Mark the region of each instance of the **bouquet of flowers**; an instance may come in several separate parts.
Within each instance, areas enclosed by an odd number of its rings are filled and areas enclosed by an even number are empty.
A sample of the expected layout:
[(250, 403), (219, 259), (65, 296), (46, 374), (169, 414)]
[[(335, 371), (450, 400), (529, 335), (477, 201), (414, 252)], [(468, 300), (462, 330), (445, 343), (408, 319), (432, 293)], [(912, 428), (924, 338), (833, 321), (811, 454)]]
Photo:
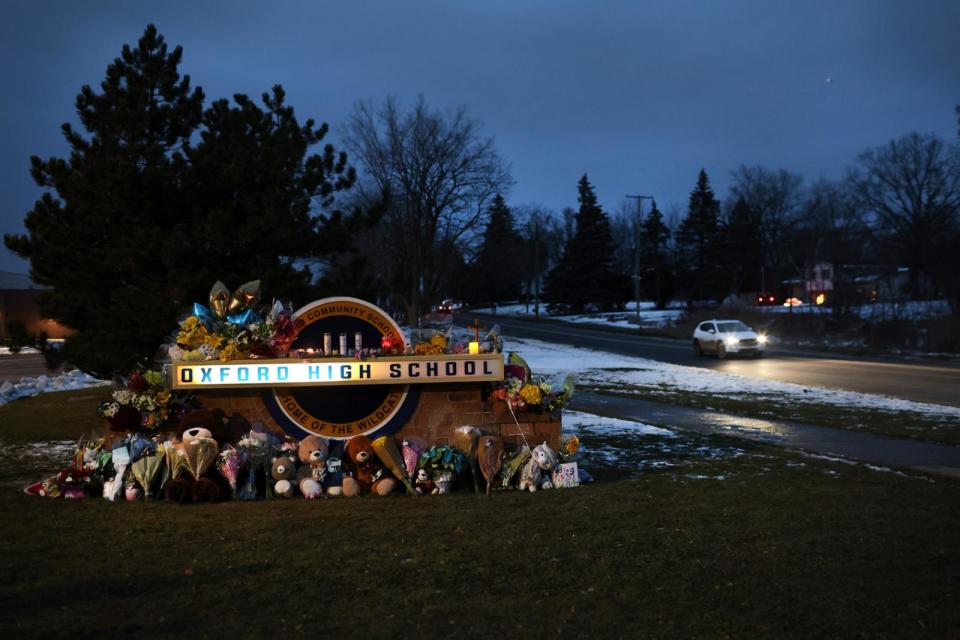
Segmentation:
[(154, 432), (175, 423), (179, 416), (192, 409), (195, 405), (192, 394), (185, 392), (171, 392), (167, 387), (166, 376), (160, 371), (145, 371), (131, 374), (122, 388), (115, 390), (112, 395), (112, 399), (102, 402), (98, 407), (98, 415), (108, 421), (112, 431), (121, 432), (147, 431)]
[(286, 357), (296, 334), (291, 307), (276, 300), (268, 309), (263, 309), (258, 313), (254, 307), (260, 296), (260, 281), (253, 281), (243, 285), (231, 294), (221, 282), (216, 283), (210, 293), (208, 307), (198, 303), (193, 304), (193, 313), (181, 321), (174, 339), (175, 343), (168, 348), (170, 359), (176, 361), (191, 361), (219, 359), (224, 362), (236, 359)]
[(508, 363), (505, 367), (505, 381), (492, 392), (492, 397), (508, 402), (513, 411), (538, 411), (553, 412), (561, 409), (572, 396), (575, 385), (575, 378), (572, 373), (556, 374), (547, 379), (541, 378), (535, 379), (527, 363), (518, 355), (511, 352), (508, 357)]

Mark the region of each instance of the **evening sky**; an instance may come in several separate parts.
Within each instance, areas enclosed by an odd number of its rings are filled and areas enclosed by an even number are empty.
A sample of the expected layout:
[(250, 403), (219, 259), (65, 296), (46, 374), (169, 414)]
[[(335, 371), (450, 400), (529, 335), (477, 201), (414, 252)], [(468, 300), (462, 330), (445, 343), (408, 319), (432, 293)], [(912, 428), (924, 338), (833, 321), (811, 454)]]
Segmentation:
[[(742, 164), (787, 168), (809, 179), (840, 176), (860, 151), (912, 131), (931, 132), (956, 141), (955, 105), (960, 103), (960, 3), (955, 0), (889, 1), (879, 0), (695, 2), (679, 0), (646, 0), (642, 2), (487, 1), (479, 2), (201, 2), (4, 2), (0, 33), (4, 95), (0, 105), (0, 232), (22, 232), (22, 219), (40, 193), (27, 172), (30, 154), (67, 156), (59, 124), (74, 119), (73, 102), (82, 84), (98, 86), (123, 43), (135, 43), (147, 23), (154, 23), (170, 44), (185, 47), (182, 68), (211, 100), (241, 92), (256, 96), (280, 82), (300, 117), (330, 122), (334, 142), (355, 101), (395, 96), (409, 105), (422, 93), (429, 105), (445, 109), (465, 104), (511, 165), (515, 184), (508, 198), (510, 204), (539, 203), (555, 210), (576, 205), (576, 181), (586, 171), (608, 213), (618, 209), (627, 193), (654, 194), (663, 210), (681, 212), (701, 166), (707, 170), (720, 197), (725, 196), (732, 170)], [(27, 264), (0, 247), (0, 270), (27, 271)]]

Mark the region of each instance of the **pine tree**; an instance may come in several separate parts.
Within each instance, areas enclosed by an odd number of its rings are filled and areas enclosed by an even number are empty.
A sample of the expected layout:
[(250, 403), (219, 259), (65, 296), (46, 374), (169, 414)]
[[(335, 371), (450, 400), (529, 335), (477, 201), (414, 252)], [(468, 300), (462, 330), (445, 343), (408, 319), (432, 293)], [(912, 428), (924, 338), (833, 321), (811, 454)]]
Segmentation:
[(316, 217), (313, 203), (329, 209), (335, 192), (348, 187), (355, 178), (344, 157), (328, 145), (322, 155), (306, 155), (326, 134), (326, 125), (298, 124), (279, 87), (264, 97), (265, 111), (243, 96), (236, 96), (234, 106), (221, 99), (204, 112), (204, 93), (178, 72), (183, 49), (169, 51), (164, 39), (151, 24), (133, 49), (128, 44), (108, 68), (99, 92), (84, 85), (75, 103), (86, 137), (67, 124), (61, 128), (71, 148), (70, 158), (31, 159), (34, 181), (48, 190), (25, 217), (26, 235), (6, 235), (5, 242), (12, 251), (30, 260), (33, 280), (48, 287), (39, 298), (43, 313), (78, 331), (67, 339), (62, 356), (81, 369), (105, 377), (147, 362), (192, 301), (204, 301), (211, 285), (219, 278), (232, 287), (261, 276), (267, 295), (285, 296), (308, 286), (310, 273), (294, 269), (289, 258), (328, 247), (343, 226), (340, 214)]
[(652, 276), (644, 279), (646, 295), (655, 297), (658, 309), (664, 307), (672, 292), (672, 277), (668, 269), (668, 255), (667, 246), (670, 236), (670, 231), (663, 220), (663, 214), (658, 210), (655, 199), (650, 211), (642, 223), (639, 249), (641, 262), (652, 269)]
[(706, 299), (707, 297), (722, 298), (725, 291), (719, 290), (722, 279), (719, 251), (720, 232), (718, 215), (719, 205), (709, 184), (709, 180), (705, 171), (701, 169), (695, 189), (691, 192), (687, 217), (682, 221), (677, 233), (677, 262), (679, 282), (686, 293), (688, 301)]
[(485, 229), (482, 245), (472, 266), (474, 276), (471, 297), (473, 302), (498, 302), (516, 300), (519, 296), (524, 275), (520, 269), (510, 266), (522, 264), (523, 240), (516, 230), (513, 215), (502, 196), (497, 193), (489, 209), (489, 221)]
[(562, 257), (548, 276), (545, 288), (545, 299), (549, 302), (566, 306), (582, 312), (589, 305), (595, 305), (602, 310), (621, 305), (629, 296), (629, 279), (614, 268), (614, 259), (615, 244), (611, 233), (609, 219), (598, 203), (592, 186), (584, 173), (578, 185), (580, 208), (576, 215), (576, 230), (566, 246)]

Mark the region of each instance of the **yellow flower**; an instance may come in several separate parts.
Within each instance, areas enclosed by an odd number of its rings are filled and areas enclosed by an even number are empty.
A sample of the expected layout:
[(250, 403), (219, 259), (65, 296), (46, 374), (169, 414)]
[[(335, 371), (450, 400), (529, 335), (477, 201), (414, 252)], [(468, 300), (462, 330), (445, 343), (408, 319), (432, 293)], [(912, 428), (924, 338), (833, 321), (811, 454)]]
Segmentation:
[(540, 404), (542, 399), (540, 387), (535, 384), (525, 384), (520, 390), (519, 394), (522, 400), (528, 405), (536, 406)]
[(446, 339), (442, 334), (436, 334), (431, 337), (430, 344), (441, 349), (445, 349), (447, 344)]
[(226, 338), (216, 334), (207, 334), (204, 339), (204, 342), (214, 348), (219, 349), (224, 346), (226, 342)]
[(235, 344), (229, 342), (220, 352), (220, 360), (224, 362), (231, 360), (240, 359), (244, 354), (239, 350)]
[(573, 436), (564, 443), (564, 448), (565, 452), (569, 455), (573, 455), (577, 453), (579, 446), (579, 440), (578, 436)]

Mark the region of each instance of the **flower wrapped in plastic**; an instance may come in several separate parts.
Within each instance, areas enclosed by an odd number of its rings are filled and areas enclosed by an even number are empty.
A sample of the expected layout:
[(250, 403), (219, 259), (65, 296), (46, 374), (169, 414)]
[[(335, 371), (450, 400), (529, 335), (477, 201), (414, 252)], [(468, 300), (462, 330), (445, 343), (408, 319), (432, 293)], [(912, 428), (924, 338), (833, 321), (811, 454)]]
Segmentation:
[(131, 473), (142, 488), (144, 499), (153, 496), (152, 488), (156, 485), (165, 461), (165, 455), (163, 451), (158, 451), (154, 448), (153, 453), (142, 455), (131, 464)]
[(479, 493), (479, 483), (477, 475), (477, 453), (478, 441), (481, 435), (480, 430), (475, 427), (469, 426), (463, 426), (458, 428), (454, 432), (454, 442), (456, 447), (463, 452), (470, 467), (473, 480), (475, 493)]
[(230, 485), (233, 498), (238, 498), (238, 481), (242, 459), (240, 452), (231, 445), (227, 445), (227, 447), (219, 453), (217, 460), (217, 469)]

